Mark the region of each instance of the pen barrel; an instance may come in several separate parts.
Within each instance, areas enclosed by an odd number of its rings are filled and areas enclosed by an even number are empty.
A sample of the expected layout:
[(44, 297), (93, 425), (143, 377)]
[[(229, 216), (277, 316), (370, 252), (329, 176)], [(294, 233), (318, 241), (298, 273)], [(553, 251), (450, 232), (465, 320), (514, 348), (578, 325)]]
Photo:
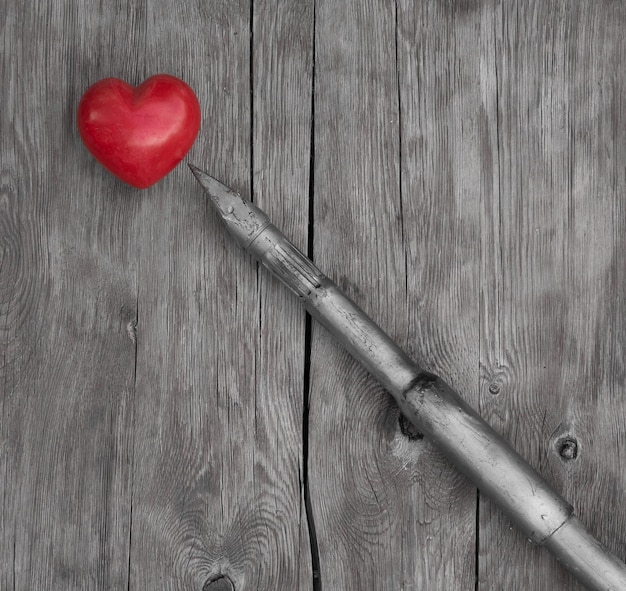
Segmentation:
[(447, 456), (450, 461), (476, 485), (481, 492), (495, 502), (528, 537), (538, 544), (544, 544), (583, 582), (591, 589), (599, 591), (617, 591), (626, 589), (626, 566), (588, 533), (573, 514), (572, 507), (499, 435), (441, 378), (422, 369), (405, 354), (381, 328), (331, 281), (276, 228), (270, 223), (246, 245), (247, 249), (287, 285), (303, 302), (309, 313), (327, 328), (345, 347), (394, 397), (404, 415)]
[(445, 454), (447, 458), (479, 488), (481, 492), (499, 505), (505, 512), (534, 542), (541, 544), (567, 520), (572, 512), (572, 507), (498, 434), (442, 379), (420, 368), (351, 300), (326, 278), (319, 287), (304, 298), (307, 310), (327, 328), (386, 388), (394, 397), (404, 415)]
[(249, 246), (249, 250), (302, 299), (307, 310), (336, 337), (339, 342), (393, 395), (403, 413), (431, 440), (438, 446), (453, 463), (475, 483), (482, 492), (497, 502), (531, 539), (540, 544), (565, 522), (573, 510), (554, 489), (448, 385), (440, 378), (422, 369), (354, 302), (349, 298), (273, 226), (269, 224)]

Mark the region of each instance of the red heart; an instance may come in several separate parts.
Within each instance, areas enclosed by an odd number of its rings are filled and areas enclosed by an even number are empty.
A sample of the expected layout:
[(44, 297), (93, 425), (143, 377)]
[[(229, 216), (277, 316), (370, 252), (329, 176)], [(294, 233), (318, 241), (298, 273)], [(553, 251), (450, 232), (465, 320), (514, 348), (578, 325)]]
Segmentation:
[(160, 74), (148, 79), (136, 88), (117, 78), (103, 79), (90, 87), (83, 96), (78, 107), (77, 120), (80, 135), (87, 148), (104, 167), (120, 179), (137, 188), (145, 188), (155, 183), (166, 175), (182, 160), (193, 144), (198, 134), (201, 118), (200, 104), (193, 90), (183, 81), (170, 75)]

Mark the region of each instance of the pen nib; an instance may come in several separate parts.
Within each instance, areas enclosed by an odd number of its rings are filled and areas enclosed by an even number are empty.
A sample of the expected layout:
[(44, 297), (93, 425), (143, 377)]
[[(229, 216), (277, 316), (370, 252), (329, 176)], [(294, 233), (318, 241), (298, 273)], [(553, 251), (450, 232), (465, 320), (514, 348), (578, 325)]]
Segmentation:
[(212, 204), (222, 213), (226, 213), (231, 206), (234, 207), (237, 200), (241, 201), (241, 197), (229, 188), (210, 175), (191, 164), (188, 164), (189, 168), (201, 185), (211, 200)]
[(193, 165), (188, 163), (190, 169), (207, 194), (212, 205), (225, 223), (228, 229), (243, 246), (247, 246), (269, 222), (268, 218), (264, 212), (236, 192), (205, 172)]

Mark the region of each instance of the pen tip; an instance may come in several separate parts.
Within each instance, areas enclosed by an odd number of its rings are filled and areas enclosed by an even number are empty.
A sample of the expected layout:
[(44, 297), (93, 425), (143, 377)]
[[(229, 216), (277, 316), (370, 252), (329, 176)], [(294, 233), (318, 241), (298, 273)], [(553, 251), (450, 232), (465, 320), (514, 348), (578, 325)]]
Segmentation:
[(237, 202), (243, 202), (242, 198), (231, 189), (210, 175), (200, 169), (191, 163), (187, 163), (191, 171), (205, 191), (211, 202), (219, 209), (225, 209)]
[(200, 180), (201, 175), (203, 174), (201, 170), (196, 166), (193, 164), (189, 162), (187, 162), (188, 167), (197, 179)]
[(213, 177), (192, 164), (188, 162), (189, 168), (203, 188), (211, 198), (215, 199), (216, 196), (225, 192), (230, 192), (230, 189)]
[(256, 233), (267, 225), (269, 221), (266, 214), (247, 200), (241, 197), (241, 195), (192, 164), (188, 163), (189, 168), (205, 191), (211, 204), (216, 210), (238, 242), (245, 246)]

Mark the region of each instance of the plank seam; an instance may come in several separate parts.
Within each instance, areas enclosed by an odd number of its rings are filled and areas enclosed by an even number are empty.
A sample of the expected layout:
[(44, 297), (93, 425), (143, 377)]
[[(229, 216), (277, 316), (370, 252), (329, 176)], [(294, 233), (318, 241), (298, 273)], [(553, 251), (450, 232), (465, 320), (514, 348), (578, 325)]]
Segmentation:
[(137, 381), (138, 355), (138, 333), (137, 329), (139, 321), (139, 286), (137, 281), (136, 308), (135, 307), (134, 329), (134, 359), (133, 376), (132, 399), (131, 409), (132, 415), (132, 436), (130, 466), (130, 496), (129, 519), (128, 550), (127, 581), (127, 591), (131, 591), (131, 564), (133, 521), (134, 474), (135, 456), (135, 401)]
[(394, 17), (395, 21), (395, 57), (396, 79), (397, 103), (398, 149), (397, 155), (398, 159), (398, 181), (400, 224), (400, 229), (404, 255), (405, 285), (405, 297), (408, 298), (408, 255), (405, 234), (404, 211), (404, 200), (402, 171), (403, 167), (402, 153), (403, 149), (402, 126), (402, 113), (401, 90), (400, 78), (399, 55), (398, 47), (399, 43), (398, 1), (396, 0)]
[[(308, 529), (312, 571), (312, 591), (321, 591), (322, 587), (321, 581), (319, 549), (313, 512), (310, 491), (309, 468), (309, 429), (311, 354), (312, 350), (312, 317), (307, 313), (305, 323), (304, 364), (303, 387), (303, 426), (302, 430), (303, 442), (303, 482), (305, 510)], [(309, 167), (308, 224), (307, 249), (307, 255), (309, 259), (314, 260), (314, 185), (315, 177), (314, 173), (315, 159), (315, 62), (316, 8), (316, 4), (313, 0), (313, 11), (312, 20), (313, 28), (312, 39), (311, 88), (310, 156)]]

